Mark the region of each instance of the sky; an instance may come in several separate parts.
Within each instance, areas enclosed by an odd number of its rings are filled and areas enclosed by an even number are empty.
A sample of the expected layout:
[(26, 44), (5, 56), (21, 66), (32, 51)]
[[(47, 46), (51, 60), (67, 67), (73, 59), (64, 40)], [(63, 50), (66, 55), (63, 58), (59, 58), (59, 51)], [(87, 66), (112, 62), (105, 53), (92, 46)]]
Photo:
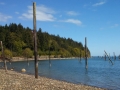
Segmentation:
[(49, 34), (58, 35), (61, 37), (70, 38), (74, 40), (74, 41), (81, 42), (84, 46), (85, 42), (85, 36), (87, 39), (87, 45), (91, 53), (91, 56), (101, 56), (105, 55), (104, 50), (109, 54), (112, 56), (114, 51), (116, 55), (119, 55), (120, 53), (120, 4), (120, 0), (33, 0), (35, 1), (29, 0), (0, 0), (0, 25), (3, 25), (13, 23), (19, 24), (20, 22), (24, 27), (28, 27), (32, 29), (33, 29), (33, 2), (36, 2), (36, 11), (37, 27), (37, 31), (40, 27), (41, 28), (43, 32), (48, 32)]

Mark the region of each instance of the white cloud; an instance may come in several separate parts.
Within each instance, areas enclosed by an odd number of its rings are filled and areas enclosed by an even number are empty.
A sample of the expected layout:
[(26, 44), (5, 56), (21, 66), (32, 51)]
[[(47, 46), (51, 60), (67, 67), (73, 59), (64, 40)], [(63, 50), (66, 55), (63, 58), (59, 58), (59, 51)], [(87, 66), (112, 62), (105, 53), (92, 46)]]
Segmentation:
[(72, 11), (68, 11), (67, 14), (73, 16), (80, 15), (76, 12)]
[(96, 3), (91, 6), (99, 6), (105, 4), (107, 2), (98, 2), (100, 3)]
[(83, 7), (87, 7), (89, 5), (85, 4), (84, 3)]
[(119, 26), (119, 24), (114, 24), (115, 27)]
[(0, 5), (5, 5), (5, 3), (4, 2), (0, 2)]
[(55, 27), (59, 27), (59, 25), (52, 25)]
[(119, 25), (119, 24), (114, 24), (114, 25), (110, 27), (113, 28), (120, 26)]
[(101, 26), (100, 30), (104, 30), (103, 26), (102, 28)]
[[(39, 21), (54, 21), (55, 19), (53, 15), (55, 12), (55, 11), (43, 5), (39, 5), (41, 6), (37, 6), (36, 9), (36, 19)], [(18, 18), (27, 19), (31, 19), (32, 21), (33, 17), (33, 7), (32, 6), (28, 6), (28, 11), (27, 12), (22, 14), (23, 15)]]
[(62, 17), (62, 15), (59, 15), (59, 17)]
[(15, 12), (15, 14), (19, 14), (19, 12)]
[(8, 15), (7, 15), (0, 13), (0, 22), (5, 22), (9, 19), (13, 17)]
[(66, 20), (60, 20), (63, 22), (72, 23), (77, 25), (81, 25), (83, 23), (79, 20), (73, 19), (68, 19)]

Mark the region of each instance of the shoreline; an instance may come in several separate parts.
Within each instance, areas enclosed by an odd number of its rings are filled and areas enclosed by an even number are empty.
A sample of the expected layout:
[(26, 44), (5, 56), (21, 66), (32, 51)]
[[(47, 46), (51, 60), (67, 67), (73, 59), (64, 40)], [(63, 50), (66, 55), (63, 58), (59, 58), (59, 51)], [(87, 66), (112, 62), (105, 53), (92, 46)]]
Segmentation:
[(23, 73), (21, 73), (14, 71), (7, 70), (7, 72), (4, 71), (6, 70), (0, 69), (0, 90), (107, 90), (102, 88), (97, 87), (84, 85), (80, 84), (76, 84), (70, 83), (63, 81), (56, 80), (44, 77), (38, 76), (38, 79), (35, 79), (34, 75), (27, 74)]
[[(28, 58), (18, 57), (13, 57), (11, 60), (11, 62), (22, 61), (28, 61), (26, 60), (30, 61), (34, 60), (34, 58), (30, 58), (26, 59)], [(75, 57), (63, 58), (52, 58), (54, 57), (50, 58), (50, 60), (58, 60), (58, 59), (60, 60), (67, 59), (65, 60), (70, 59), (74, 59), (79, 57)], [(39, 61), (42, 60), (49, 60), (49, 58), (47, 57), (41, 57), (36, 59)], [(0, 62), (4, 62), (1, 60), (0, 58)], [(7, 59), (6, 61), (8, 61)]]

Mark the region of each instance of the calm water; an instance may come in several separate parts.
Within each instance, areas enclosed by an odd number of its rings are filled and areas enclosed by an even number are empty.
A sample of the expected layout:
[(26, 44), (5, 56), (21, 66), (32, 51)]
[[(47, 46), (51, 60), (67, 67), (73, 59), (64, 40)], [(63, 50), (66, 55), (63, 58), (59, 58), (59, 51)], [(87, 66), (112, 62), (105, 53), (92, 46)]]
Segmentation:
[[(77, 84), (84, 84), (99, 87), (111, 89), (116, 90), (120, 90), (120, 60), (115, 60), (117, 61), (112, 60), (114, 64), (113, 66), (108, 60), (104, 61), (106, 60), (99, 58), (90, 58), (88, 61), (88, 68), (86, 71), (85, 66), (85, 60), (82, 60), (81, 62), (77, 59), (58, 60), (53, 60), (51, 61), (52, 65), (53, 66), (49, 67), (49, 61), (47, 60), (39, 61), (39, 74), (40, 76), (44, 76), (46, 77), (55, 79), (69, 82)], [(25, 73), (34, 74), (34, 63), (33, 61), (29, 61), (29, 67), (27, 63), (28, 62), (23, 62), (23, 61), (21, 62), (12, 62), (10, 66), (10, 63), (7, 63), (8, 67), (9, 68), (14, 67), (14, 70), (19, 71), (21, 71), (22, 68), (24, 68), (28, 71)], [(0, 63), (0, 65), (3, 65), (3, 63)]]

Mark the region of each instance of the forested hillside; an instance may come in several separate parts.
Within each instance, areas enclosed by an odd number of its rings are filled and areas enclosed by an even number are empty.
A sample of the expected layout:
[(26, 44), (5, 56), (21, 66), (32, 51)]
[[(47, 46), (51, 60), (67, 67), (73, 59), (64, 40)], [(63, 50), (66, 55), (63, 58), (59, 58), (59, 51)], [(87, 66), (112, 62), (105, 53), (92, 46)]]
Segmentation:
[[(0, 26), (0, 41), (2, 41), (3, 42), (4, 50), (6, 54), (7, 57), (18, 56), (23, 56), (28, 55), (28, 57), (32, 57), (33, 55), (34, 44), (33, 41), (33, 30), (28, 27), (26, 28), (19, 24), (12, 23), (8, 25), (7, 24), (4, 26)], [(41, 28), (38, 30), (37, 31), (37, 38), (38, 54), (39, 56), (44, 55), (48, 55), (50, 49), (50, 55), (54, 55), (54, 57), (79, 57), (81, 53), (82, 58), (83, 56), (84, 58), (84, 47), (81, 42), (78, 42), (74, 41), (70, 38), (65, 38), (58, 36), (60, 35), (54, 36), (56, 35), (50, 35), (49, 33), (45, 32), (43, 32)], [(90, 56), (90, 52), (88, 48), (88, 56)], [(1, 52), (1, 48), (0, 46), (0, 50)], [(30, 52), (29, 53), (29, 54), (26, 53)]]

